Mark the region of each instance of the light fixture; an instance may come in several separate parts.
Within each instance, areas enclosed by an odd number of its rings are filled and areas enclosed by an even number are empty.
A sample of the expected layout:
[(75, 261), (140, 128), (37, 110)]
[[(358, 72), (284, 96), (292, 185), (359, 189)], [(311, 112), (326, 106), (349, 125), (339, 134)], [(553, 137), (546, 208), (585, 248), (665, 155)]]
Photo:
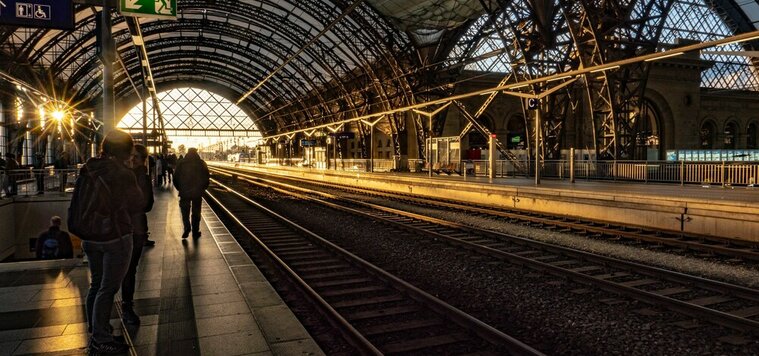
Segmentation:
[(609, 70), (612, 70), (620, 68), (620, 67), (621, 66), (618, 65), (614, 66), (606, 68), (601, 68), (594, 70), (593, 70), (589, 73), (594, 73), (601, 72)]
[(65, 117), (66, 116), (65, 112), (59, 109), (57, 109), (51, 113), (52, 118), (60, 123)]
[(572, 77), (571, 75), (566, 75), (568, 76), (564, 76), (547, 80), (547, 82), (559, 81), (560, 80), (568, 79)]
[(754, 36), (744, 39), (735, 40), (720, 44), (716, 45), (717, 46), (725, 46), (737, 43), (750, 41), (753, 40), (759, 39), (759, 35), (755, 35), (757, 36)]
[(684, 54), (684, 52), (676, 52), (674, 53), (668, 54), (660, 57), (650, 58), (644, 60), (644, 62), (649, 62), (663, 59), (678, 56)]

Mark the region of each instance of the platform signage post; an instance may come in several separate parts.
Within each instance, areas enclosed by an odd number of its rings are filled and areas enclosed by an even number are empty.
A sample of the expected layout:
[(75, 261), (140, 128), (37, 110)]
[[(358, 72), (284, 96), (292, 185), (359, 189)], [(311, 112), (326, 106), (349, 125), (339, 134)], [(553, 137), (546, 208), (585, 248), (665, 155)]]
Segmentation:
[(119, 0), (119, 11), (123, 16), (142, 17), (165, 19), (176, 19), (177, 15), (177, 0)]
[(0, 0), (0, 25), (7, 25), (37, 28), (49, 28), (65, 30), (72, 30), (74, 26), (73, 0)]

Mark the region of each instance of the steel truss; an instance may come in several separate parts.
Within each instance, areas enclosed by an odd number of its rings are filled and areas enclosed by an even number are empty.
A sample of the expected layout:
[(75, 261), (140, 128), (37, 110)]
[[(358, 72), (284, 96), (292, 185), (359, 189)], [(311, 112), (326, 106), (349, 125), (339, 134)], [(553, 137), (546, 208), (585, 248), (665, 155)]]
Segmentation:
[[(254, 96), (240, 104), (251, 108), (258, 126), (270, 134), (294, 127), (298, 128), (413, 102), (413, 94), (406, 75), (411, 62), (413, 49), (409, 39), (369, 6), (363, 4), (276, 75)], [(350, 4), (346, 1), (283, 1), (265, 0), (257, 2), (184, 0), (179, 3), (179, 21), (143, 21), (142, 28), (156, 83), (167, 83), (174, 80), (217, 83), (241, 94), (264, 77)], [(42, 30), (4, 29), (0, 34), (6, 56), (43, 68), (78, 92), (80, 100), (95, 102), (101, 91), (95, 27), (95, 8), (76, 4), (76, 30), (67, 32)], [(133, 95), (131, 87), (141, 85), (140, 64), (123, 19), (114, 14), (114, 38), (127, 71), (117, 67), (115, 92), (118, 100)], [(393, 118), (382, 129), (394, 135), (398, 152), (397, 132), (405, 129), (405, 120)]]
[[(753, 28), (728, 1), (643, 0), (616, 1), (566, 0), (556, 1), (525, 0), (499, 3), (498, 9), (489, 9), (489, 13), (478, 21), (461, 37), (451, 53), (447, 67), (481, 71), (497, 71), (512, 75), (514, 81), (520, 81), (532, 74), (543, 74), (551, 69), (561, 71), (593, 66), (655, 52), (662, 37), (671, 44), (674, 38), (684, 37), (702, 41), (718, 39)], [(542, 129), (546, 139), (545, 156), (555, 158), (561, 146), (562, 128), (569, 117), (578, 115), (575, 110), (583, 105), (589, 109), (584, 111), (592, 125), (599, 157), (613, 159), (632, 158), (635, 148), (635, 123), (639, 116), (650, 63), (641, 63), (616, 70), (610, 70), (586, 75), (584, 83), (580, 81), (574, 86), (550, 96), (547, 111), (551, 115)], [(746, 60), (726, 55), (706, 56), (718, 64), (705, 73), (703, 86), (756, 90), (759, 80), (755, 69)], [(549, 28), (557, 39), (569, 37), (569, 43), (551, 43)], [(745, 45), (733, 45), (732, 51), (737, 51), (750, 47)], [(558, 65), (553, 67), (540, 61), (551, 60)], [(730, 83), (717, 83), (730, 77)], [(546, 88), (531, 88), (536, 93)], [(674, 7), (674, 18), (669, 16)], [(561, 57), (562, 52), (569, 56)], [(500, 18), (494, 19), (496, 13)]]

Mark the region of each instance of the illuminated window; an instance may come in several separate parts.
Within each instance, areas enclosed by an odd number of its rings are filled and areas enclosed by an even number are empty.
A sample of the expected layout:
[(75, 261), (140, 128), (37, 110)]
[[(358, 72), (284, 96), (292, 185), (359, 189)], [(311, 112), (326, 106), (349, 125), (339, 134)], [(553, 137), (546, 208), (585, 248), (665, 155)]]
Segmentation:
[[(215, 139), (235, 137), (241, 140), (253, 141), (262, 138), (252, 119), (239, 107), (230, 101), (218, 95), (205, 90), (187, 87), (157, 93), (166, 131), (171, 140), (185, 142), (192, 145), (194, 140), (202, 142), (201, 137), (211, 137)], [(123, 117), (118, 126), (138, 135), (142, 131), (143, 121), (142, 104), (140, 103), (133, 108)], [(155, 127), (153, 107), (152, 102), (148, 101), (147, 107), (148, 128)]]

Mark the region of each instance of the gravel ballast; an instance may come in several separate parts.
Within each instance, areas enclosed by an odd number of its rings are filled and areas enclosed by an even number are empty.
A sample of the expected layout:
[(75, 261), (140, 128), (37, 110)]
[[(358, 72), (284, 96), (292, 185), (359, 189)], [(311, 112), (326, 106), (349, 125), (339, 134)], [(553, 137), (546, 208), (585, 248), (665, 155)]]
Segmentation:
[[(584, 355), (595, 354), (646, 355), (656, 354), (683, 355), (717, 354), (750, 355), (759, 354), (759, 342), (734, 331), (707, 324), (689, 330), (672, 325), (671, 321), (689, 321), (688, 317), (656, 309), (648, 305), (497, 261), (424, 239), (389, 230), (379, 223), (363, 220), (258, 188), (250, 188), (253, 198), (316, 231), (326, 238), (474, 316), (546, 353)], [(581, 237), (545, 231), (493, 220), (415, 207), (407, 210), (426, 213), (447, 220), (467, 223), (500, 231), (513, 233), (541, 240), (619, 257), (626, 255), (641, 257), (641, 250), (626, 246), (618, 246), (630, 250), (618, 252), (608, 242), (585, 239), (587, 243), (578, 241)], [(702, 269), (705, 275), (716, 270), (728, 280), (735, 279), (749, 282), (754, 271), (748, 269), (731, 275), (731, 266), (701, 266), (685, 257), (645, 250), (651, 262), (671, 257), (671, 265), (682, 271)], [(731, 340), (749, 340), (741, 345), (734, 345)]]

